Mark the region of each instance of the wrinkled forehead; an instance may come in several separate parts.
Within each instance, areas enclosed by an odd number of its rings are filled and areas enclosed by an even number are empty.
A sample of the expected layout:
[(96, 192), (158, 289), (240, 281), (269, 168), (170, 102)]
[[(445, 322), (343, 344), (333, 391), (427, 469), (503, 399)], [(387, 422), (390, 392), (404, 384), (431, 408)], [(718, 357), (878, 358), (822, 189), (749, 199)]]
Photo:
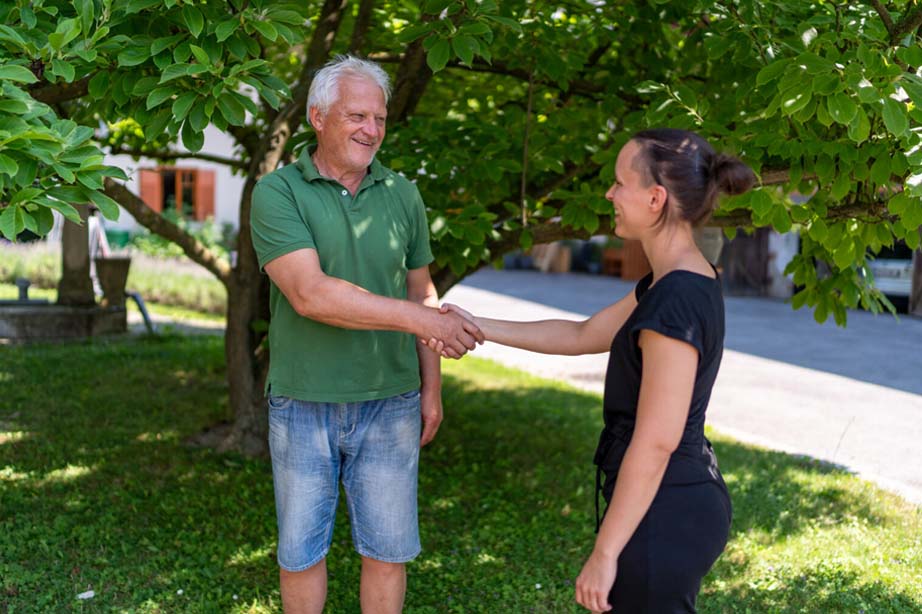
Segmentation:
[(346, 75), (340, 79), (337, 85), (337, 96), (334, 104), (339, 104), (348, 107), (368, 107), (372, 106), (386, 110), (384, 91), (373, 79), (356, 75)]

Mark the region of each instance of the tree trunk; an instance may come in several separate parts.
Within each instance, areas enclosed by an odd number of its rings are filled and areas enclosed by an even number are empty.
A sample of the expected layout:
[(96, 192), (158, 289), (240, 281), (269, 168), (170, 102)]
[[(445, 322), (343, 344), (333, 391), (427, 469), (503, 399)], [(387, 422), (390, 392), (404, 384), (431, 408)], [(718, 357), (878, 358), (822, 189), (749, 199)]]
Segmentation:
[[(913, 263), (909, 302), (907, 310), (909, 314), (922, 317), (922, 248), (913, 251), (912, 260)], [(918, 230), (922, 235), (922, 227)]]
[[(264, 390), (269, 361), (266, 334), (269, 317), (268, 301), (269, 285), (267, 276), (261, 274), (251, 237), (249, 215), (252, 192), (257, 178), (252, 175), (245, 184), (241, 200), (240, 224), (237, 243), (237, 262), (227, 289), (228, 293), (225, 341), (225, 352), (230, 406), (234, 419), (229, 432), (217, 445), (220, 450), (235, 450), (248, 456), (265, 455), (268, 451), (268, 421)], [(264, 326), (253, 326), (260, 323)]]
[(266, 353), (258, 351), (264, 336), (255, 332), (250, 324), (260, 319), (260, 302), (262, 286), (259, 279), (249, 274), (250, 266), (238, 265), (238, 269), (228, 289), (228, 302), (225, 337), (225, 353), (230, 407), (233, 413), (234, 419), (229, 432), (217, 446), (220, 451), (234, 450), (248, 456), (265, 456), (268, 450), (268, 426), (264, 392)]

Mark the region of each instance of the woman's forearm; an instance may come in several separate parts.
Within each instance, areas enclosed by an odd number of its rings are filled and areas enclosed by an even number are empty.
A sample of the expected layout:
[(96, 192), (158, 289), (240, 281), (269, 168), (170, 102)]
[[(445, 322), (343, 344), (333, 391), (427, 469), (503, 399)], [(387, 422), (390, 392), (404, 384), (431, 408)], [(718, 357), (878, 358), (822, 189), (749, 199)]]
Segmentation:
[(546, 320), (530, 322), (520, 322), (476, 317), (475, 321), (484, 333), (488, 341), (541, 353), (571, 355), (589, 353), (593, 350), (585, 346), (581, 337), (584, 322), (561, 320)]
[(595, 550), (606, 557), (616, 560), (647, 512), (660, 486), (671, 455), (663, 449), (637, 446), (633, 444), (628, 447), (619, 470), (613, 495), (595, 543)]

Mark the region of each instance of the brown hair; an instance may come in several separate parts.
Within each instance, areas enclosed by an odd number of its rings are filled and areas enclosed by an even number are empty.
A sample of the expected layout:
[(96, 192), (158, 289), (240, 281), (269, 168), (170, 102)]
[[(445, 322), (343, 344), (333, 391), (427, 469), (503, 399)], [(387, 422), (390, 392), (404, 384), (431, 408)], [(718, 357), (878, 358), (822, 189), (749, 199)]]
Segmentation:
[(669, 197), (657, 223), (662, 224), (670, 213), (670, 203), (681, 218), (697, 227), (707, 220), (715, 208), (718, 192), (730, 195), (741, 194), (752, 188), (756, 181), (755, 175), (749, 167), (734, 156), (716, 153), (708, 142), (693, 132), (679, 129), (652, 129), (635, 133), (632, 138), (640, 147), (640, 153), (635, 160), (639, 170), (650, 181), (662, 186), (667, 190)]

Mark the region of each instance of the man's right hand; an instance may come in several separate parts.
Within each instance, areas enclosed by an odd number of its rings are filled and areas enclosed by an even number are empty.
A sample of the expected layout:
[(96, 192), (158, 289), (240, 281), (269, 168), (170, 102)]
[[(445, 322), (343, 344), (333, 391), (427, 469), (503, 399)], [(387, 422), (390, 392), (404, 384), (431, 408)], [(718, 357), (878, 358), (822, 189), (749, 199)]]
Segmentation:
[(473, 322), (453, 312), (441, 312), (432, 308), (429, 313), (418, 336), (422, 342), (432, 347), (431, 341), (436, 339), (440, 346), (439, 351), (444, 356), (451, 358), (460, 358), (469, 351), (475, 349), (478, 343), (483, 343), (485, 338), (479, 327)]

